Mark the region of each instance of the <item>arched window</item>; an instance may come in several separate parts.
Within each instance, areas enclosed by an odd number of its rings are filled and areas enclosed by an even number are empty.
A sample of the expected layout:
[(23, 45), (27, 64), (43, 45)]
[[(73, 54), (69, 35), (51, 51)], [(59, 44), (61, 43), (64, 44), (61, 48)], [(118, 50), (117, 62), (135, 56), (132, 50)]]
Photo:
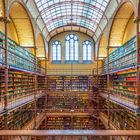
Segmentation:
[(54, 41), (52, 44), (52, 62), (56, 63), (55, 62), (57, 63), (61, 61), (61, 43), (58, 41)]
[(86, 63), (91, 63), (92, 61), (92, 45), (91, 41), (87, 40), (83, 42), (83, 61)]
[(68, 36), (67, 34), (65, 41), (66, 39), (65, 50), (65, 56), (66, 62), (78, 62), (78, 56), (79, 58), (78, 53), (78, 45), (79, 47), (78, 41), (78, 37), (77, 36), (73, 34), (69, 34)]

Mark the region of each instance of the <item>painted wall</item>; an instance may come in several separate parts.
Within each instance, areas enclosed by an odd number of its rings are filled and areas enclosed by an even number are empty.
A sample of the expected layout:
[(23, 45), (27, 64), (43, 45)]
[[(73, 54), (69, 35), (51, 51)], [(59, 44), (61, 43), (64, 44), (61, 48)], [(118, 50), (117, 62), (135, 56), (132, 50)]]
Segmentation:
[(37, 57), (45, 57), (44, 43), (43, 38), (41, 35), (42, 34), (39, 34), (36, 39), (36, 46), (37, 48), (36, 53)]
[[(50, 51), (49, 52), (49, 59), (50, 57), (48, 64), (48, 68), (47, 73), (51, 75), (72, 75), (70, 74), (75, 75), (83, 75), (92, 74), (92, 70), (95, 69), (96, 69), (97, 66), (96, 61), (95, 63), (93, 58), (93, 64), (82, 64), (82, 57), (83, 53), (82, 44), (85, 40), (90, 40), (94, 43), (92, 39), (88, 36), (85, 34), (78, 32), (64, 32), (60, 34), (59, 34), (52, 38), (49, 44)], [(66, 35), (70, 34), (68, 33), (73, 33), (77, 35), (79, 38), (79, 64), (65, 64), (65, 39)], [(51, 64), (51, 52), (52, 54), (51, 45), (53, 41), (54, 41), (57, 40), (61, 42), (62, 48), (62, 64)], [(101, 66), (101, 61), (99, 65)], [(93, 53), (94, 55), (94, 52)]]
[[(82, 59), (83, 51), (82, 43), (86, 40), (90, 40), (94, 46), (94, 43), (92, 39), (88, 36), (87, 35), (80, 32), (75, 32), (71, 31), (73, 32), (64, 32), (59, 34), (55, 36), (50, 40), (49, 46), (50, 50), (49, 48), (50, 52), (50, 54), (52, 54), (52, 50), (51, 49), (52, 43), (56, 40), (60, 41), (61, 42), (61, 46), (62, 50), (61, 48), (62, 53), (61, 57), (62, 61), (62, 63), (65, 63), (65, 38), (68, 34), (73, 33), (78, 36), (79, 40), (79, 63), (83, 63)], [(51, 64), (51, 55), (49, 55), (49, 58)]]
[[(10, 18), (10, 22), (8, 24), (8, 37), (9, 37), (18, 43), (19, 43), (18, 40), (17, 34), (13, 23), (11, 19)], [(3, 1), (1, 0), (0, 3), (0, 16), (4, 17), (4, 8)], [(5, 31), (5, 29), (4, 22), (0, 22), (0, 31), (4, 33)]]
[[(101, 57), (106, 57), (107, 55), (107, 39), (106, 34), (103, 34), (99, 43), (99, 50), (98, 54), (99, 52), (98, 56)], [(99, 57), (99, 59), (100, 59), (100, 58)]]
[(127, 25), (124, 35), (123, 40), (123, 44), (127, 42), (129, 40), (134, 36), (136, 35), (136, 24), (134, 22), (134, 14), (130, 19)]
[[(13, 6), (11, 7), (13, 8), (10, 12), (10, 19), (8, 23), (8, 37), (15, 41), (16, 42), (21, 45), (30, 45), (28, 46), (32, 45), (33, 47), (33, 33), (30, 21), (29, 21), (26, 10), (18, 3), (15, 2)], [(0, 14), (3, 18), (4, 16), (4, 5), (2, 0), (0, 2)], [(5, 33), (5, 27), (4, 22), (0, 22), (0, 31), (4, 33)], [(21, 18), (17, 18), (13, 16), (13, 15), (17, 14), (21, 17), (23, 17), (23, 19), (28, 19), (23, 22), (24, 21), (19, 19)], [(32, 53), (34, 52), (33, 49), (27, 49)], [(25, 28), (24, 24), (27, 23), (26, 25), (27, 25)], [(28, 34), (32, 34), (32, 38), (30, 35)], [(26, 14), (26, 18), (24, 18), (25, 16)], [(26, 34), (26, 35), (23, 34), (27, 33)], [(23, 42), (24, 39), (24, 44)], [(19, 27), (20, 25), (20, 29)], [(19, 11), (21, 12), (18, 12)]]

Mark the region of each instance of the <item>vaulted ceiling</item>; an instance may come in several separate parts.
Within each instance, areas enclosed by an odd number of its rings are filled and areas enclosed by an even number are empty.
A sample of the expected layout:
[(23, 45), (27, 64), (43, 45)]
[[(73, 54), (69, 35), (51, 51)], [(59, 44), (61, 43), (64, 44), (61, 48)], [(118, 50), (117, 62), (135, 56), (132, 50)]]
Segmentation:
[(61, 27), (71, 25), (80, 26), (93, 31), (94, 32), (95, 32), (100, 22), (100, 21), (104, 15), (105, 10), (110, 0), (35, 0), (35, 2), (39, 10), (40, 14), (39, 16), (43, 19), (49, 32), (51, 32), (51, 31)]

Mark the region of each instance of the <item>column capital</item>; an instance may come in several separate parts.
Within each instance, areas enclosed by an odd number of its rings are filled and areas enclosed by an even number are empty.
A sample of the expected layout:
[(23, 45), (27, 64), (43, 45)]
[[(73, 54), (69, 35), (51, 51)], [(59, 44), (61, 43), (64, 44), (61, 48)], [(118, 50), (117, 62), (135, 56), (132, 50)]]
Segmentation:
[(134, 18), (134, 22), (136, 23), (140, 21), (140, 17), (138, 16)]
[(0, 22), (9, 23), (10, 21), (9, 17), (1, 17), (0, 15)]

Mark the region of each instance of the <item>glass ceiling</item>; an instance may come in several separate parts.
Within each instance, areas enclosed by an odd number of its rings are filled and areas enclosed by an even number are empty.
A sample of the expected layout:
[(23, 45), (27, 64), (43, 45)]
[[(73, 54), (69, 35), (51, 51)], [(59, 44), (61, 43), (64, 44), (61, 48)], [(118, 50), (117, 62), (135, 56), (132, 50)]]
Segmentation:
[(108, 4), (110, 0), (35, 0), (35, 2), (40, 12), (40, 15), (43, 19), (49, 32), (57, 28), (68, 25), (75, 25), (84, 27), (93, 31), (94, 32), (98, 26), (99, 23)]

